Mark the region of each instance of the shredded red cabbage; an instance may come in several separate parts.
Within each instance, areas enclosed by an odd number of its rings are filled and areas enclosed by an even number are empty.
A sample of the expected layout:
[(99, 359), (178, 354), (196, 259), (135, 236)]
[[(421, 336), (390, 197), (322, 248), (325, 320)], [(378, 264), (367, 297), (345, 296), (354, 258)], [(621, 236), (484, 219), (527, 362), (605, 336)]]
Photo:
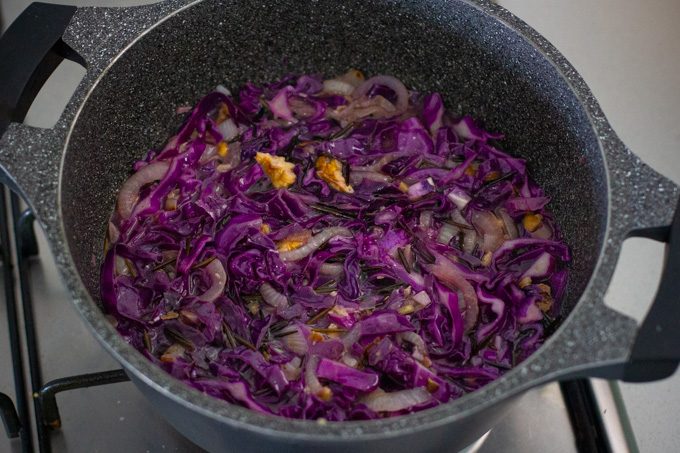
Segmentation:
[(325, 82), (319, 75), (290, 76), (268, 85), (247, 84), (235, 98), (224, 94), (224, 89), (208, 94), (186, 116), (183, 127), (162, 150), (149, 152), (122, 187), (109, 230), (101, 281), (103, 307), (122, 336), (150, 360), (175, 377), (208, 394), (257, 411), (300, 419), (361, 420), (409, 413), (451, 401), (494, 380), (533, 353), (560, 323), (560, 301), (568, 278), (564, 265), (570, 258), (557, 225), (545, 207), (549, 199), (527, 174), (525, 161), (501, 152), (496, 141), (503, 136), (487, 133), (472, 118), (458, 118), (444, 108), (440, 95), (410, 92), (394, 77), (380, 76), (365, 80), (357, 70)]

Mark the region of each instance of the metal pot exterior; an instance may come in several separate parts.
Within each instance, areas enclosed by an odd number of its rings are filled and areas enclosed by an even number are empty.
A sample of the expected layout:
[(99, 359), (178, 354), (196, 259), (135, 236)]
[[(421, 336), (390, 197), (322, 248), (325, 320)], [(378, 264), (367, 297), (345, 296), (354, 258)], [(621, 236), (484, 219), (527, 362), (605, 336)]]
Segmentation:
[[(602, 302), (622, 241), (631, 230), (669, 225), (678, 199), (678, 188), (640, 162), (616, 137), (582, 79), (558, 52), (537, 33), (503, 9), (487, 1), (370, 1), (348, 4), (326, 0), (258, 2), (235, 2), (173, 0), (140, 8), (78, 9), (63, 40), (88, 62), (87, 74), (54, 129), (37, 129), (13, 124), (0, 141), (0, 164), (12, 176), (46, 232), (71, 298), (93, 333), (123, 365), (133, 380), (179, 431), (210, 451), (311, 451), (316, 448), (373, 450), (387, 447), (396, 452), (462, 448), (489, 429), (503, 413), (503, 407), (524, 390), (559, 377), (583, 375), (591, 368), (609, 365), (614, 369), (627, 361), (636, 333), (636, 322), (607, 308)], [(99, 269), (103, 237), (116, 194), (134, 160), (172, 134), (180, 118), (172, 114), (178, 106), (190, 105), (219, 83), (234, 88), (249, 80), (266, 81), (291, 73), (319, 72), (334, 76), (354, 67), (368, 74), (391, 73), (419, 91), (439, 91), (446, 105), (459, 112), (483, 119), (487, 129), (505, 133), (504, 147), (527, 160), (532, 174), (553, 198), (553, 211), (573, 252), (572, 274), (564, 306), (565, 323), (537, 353), (499, 380), (452, 403), (397, 419), (324, 425), (263, 415), (205, 396), (168, 376), (128, 345), (106, 321), (99, 308)]]
[(476, 441), (501, 420), (524, 395), (520, 394), (510, 398), (500, 400), (493, 406), (450, 422), (432, 423), (427, 427), (413, 426), (405, 419), (400, 422), (399, 435), (394, 436), (394, 430), (386, 430), (383, 434), (365, 435), (360, 424), (356, 424), (352, 431), (341, 437), (332, 439), (316, 437), (317, 422), (309, 422), (306, 427), (300, 427), (294, 436), (281, 437), (274, 432), (266, 434), (267, 428), (230, 429), (222, 421), (202, 412), (189, 409), (179, 404), (175, 400), (145, 384), (132, 376), (132, 380), (171, 425), (197, 445), (210, 452), (259, 453), (297, 453), (305, 451), (321, 451), (331, 453), (374, 453), (379, 451), (406, 452), (449, 453), (462, 450)]

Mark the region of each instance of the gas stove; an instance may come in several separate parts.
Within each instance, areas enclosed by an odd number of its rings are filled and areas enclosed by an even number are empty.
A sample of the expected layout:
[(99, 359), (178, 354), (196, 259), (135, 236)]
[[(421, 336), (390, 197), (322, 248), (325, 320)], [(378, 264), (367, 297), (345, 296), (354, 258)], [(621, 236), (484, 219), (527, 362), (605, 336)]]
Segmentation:
[[(19, 200), (5, 189), (0, 194), (0, 246), (2, 250), (0, 313), (0, 374), (0, 406), (14, 439), (0, 433), (0, 452), (120, 452), (193, 452), (202, 451), (172, 428), (125, 377), (118, 365), (91, 335), (68, 300), (42, 231), (33, 231), (31, 217)], [(649, 6), (631, 0), (573, 1), (541, 0), (497, 0), (500, 4), (515, 13), (543, 34), (572, 62), (591, 88), (618, 134), (645, 162), (675, 181), (680, 183), (680, 162), (672, 153), (680, 144), (680, 91), (676, 81), (680, 69), (680, 29), (673, 24), (680, 15), (680, 5), (671, 0), (660, 0)], [(470, 452), (591, 451), (673, 451), (680, 442), (680, 433), (674, 427), (674, 415), (680, 401), (680, 377), (675, 376), (659, 383), (631, 385), (595, 380), (554, 383), (529, 391), (503, 420), (466, 451)], [(641, 320), (660, 274), (664, 246), (637, 239), (626, 244), (606, 300), (616, 308)], [(30, 125), (51, 127), (83, 74), (82, 68), (64, 62), (48, 82), (26, 118)], [(0, 0), (0, 11), (6, 27), (30, 2), (23, 0)], [(102, 0), (85, 0), (82, 5), (114, 6)], [(19, 409), (21, 426), (13, 425), (12, 412)], [(116, 7), (147, 2), (117, 0)], [(7, 319), (16, 319), (16, 326), (9, 326)]]

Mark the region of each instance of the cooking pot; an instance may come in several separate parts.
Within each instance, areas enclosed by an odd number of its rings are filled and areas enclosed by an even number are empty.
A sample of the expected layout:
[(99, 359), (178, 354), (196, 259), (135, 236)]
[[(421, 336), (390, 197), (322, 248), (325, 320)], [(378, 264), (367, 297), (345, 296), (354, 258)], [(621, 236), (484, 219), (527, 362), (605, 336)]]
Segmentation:
[[(328, 0), (171, 1), (134, 8), (80, 8), (35, 3), (28, 8), (0, 40), (0, 165), (3, 181), (25, 198), (45, 231), (70, 297), (91, 331), (124, 368), (133, 381), (179, 431), (209, 451), (377, 451), (450, 451), (463, 448), (490, 428), (525, 390), (553, 380), (590, 376), (637, 381), (659, 379), (674, 373), (680, 359), (680, 322), (676, 300), (680, 278), (678, 187), (642, 163), (615, 135), (585, 83), (559, 52), (534, 30), (502, 8), (486, 0), (376, 1), (339, 2)], [(256, 413), (207, 396), (167, 375), (126, 343), (105, 318), (100, 309), (99, 276), (104, 236), (117, 192), (136, 159), (174, 133), (178, 125), (176, 107), (191, 104), (219, 84), (236, 89), (247, 81), (265, 82), (290, 73), (320, 72), (332, 77), (355, 67), (369, 74), (392, 74), (420, 92), (439, 91), (448, 108), (481, 119), (487, 130), (507, 134), (502, 144), (512, 154), (526, 159), (536, 182), (552, 196), (552, 210), (572, 251), (570, 278), (562, 308), (563, 323), (538, 351), (500, 379), (453, 402), (406, 416), (372, 421), (332, 423), (287, 419)], [(642, 325), (606, 306), (602, 301), (624, 238), (641, 235), (669, 243), (665, 269), (655, 302)], [(49, 130), (20, 124), (38, 89), (64, 57), (82, 64), (88, 70), (56, 125)]]

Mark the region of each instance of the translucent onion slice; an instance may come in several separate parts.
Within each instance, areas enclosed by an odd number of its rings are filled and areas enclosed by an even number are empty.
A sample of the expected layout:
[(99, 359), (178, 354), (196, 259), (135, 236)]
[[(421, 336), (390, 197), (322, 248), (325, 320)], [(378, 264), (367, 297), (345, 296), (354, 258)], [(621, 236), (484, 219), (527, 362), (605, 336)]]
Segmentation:
[(452, 238), (457, 235), (460, 231), (459, 227), (445, 223), (439, 230), (438, 235), (436, 241), (440, 243), (448, 245)]
[(510, 239), (515, 239), (519, 237), (518, 229), (515, 223), (505, 208), (501, 208), (497, 211), (499, 215), (503, 221), (506, 231)]
[(323, 92), (333, 94), (338, 94), (347, 96), (351, 95), (355, 88), (354, 86), (347, 82), (339, 79), (329, 79), (323, 81)]
[(429, 210), (425, 210), (421, 212), (419, 220), (420, 221), (419, 226), (422, 229), (424, 229), (432, 227), (433, 223), (433, 211)]
[(384, 118), (397, 116), (399, 113), (391, 102), (379, 95), (372, 98), (364, 98), (357, 99), (347, 106), (340, 106), (329, 113), (331, 117), (339, 121), (350, 123), (360, 119), (368, 117), (377, 118)]
[(394, 91), (398, 97), (394, 104), (396, 108), (394, 115), (403, 113), (407, 109), (409, 98), (408, 91), (401, 81), (394, 77), (385, 75), (378, 75), (367, 80), (356, 88), (356, 89), (352, 94), (353, 99), (358, 99), (363, 96), (367, 95), (372, 88), (377, 85), (386, 87)]
[(222, 140), (226, 142), (231, 140), (238, 135), (239, 130), (232, 118), (230, 118), (220, 123), (217, 127), (219, 131), (222, 135)]
[(226, 283), (226, 273), (224, 268), (219, 259), (215, 259), (207, 265), (205, 269), (212, 280), (212, 284), (209, 289), (199, 296), (197, 300), (208, 302), (212, 302), (214, 301), (223, 294)]
[(125, 259), (120, 256), (116, 254), (114, 260), (114, 265), (115, 275), (130, 275), (130, 273), (125, 261)]
[(456, 222), (462, 225), (468, 226), (468, 227), (472, 228), (472, 226), (465, 218), (462, 213), (460, 209), (456, 209), (458, 210), (454, 210), (451, 214), (451, 219)]
[(350, 70), (350, 71), (337, 78), (340, 80), (348, 83), (355, 88), (362, 84), (365, 80), (364, 75), (360, 71), (356, 70)]
[(352, 166), (352, 172), (378, 172), (383, 166), (392, 161), (395, 157), (390, 154), (383, 156), (380, 160), (373, 164), (364, 166)]
[(319, 272), (322, 274), (332, 276), (341, 276), (344, 272), (344, 268), (343, 264), (337, 263), (323, 263), (319, 268)]
[(465, 232), (463, 240), (463, 248), (466, 253), (472, 253), (477, 242), (478, 236), (474, 230), (469, 230)]
[(425, 342), (421, 336), (414, 332), (404, 332), (397, 334), (402, 340), (412, 344), (415, 348), (421, 355), (423, 357), (427, 356), (427, 352)]
[(493, 213), (486, 211), (472, 211), (471, 220), (478, 232), (482, 237), (483, 241), (480, 248), (484, 251), (494, 251), (501, 245), (504, 240), (502, 227), (499, 221)]
[(357, 401), (364, 404), (369, 408), (376, 412), (394, 412), (402, 410), (431, 401), (433, 397), (425, 388), (421, 387), (388, 393), (379, 388)]
[(260, 287), (259, 291), (261, 295), (265, 302), (274, 307), (278, 310), (282, 310), (288, 307), (288, 300), (286, 296), (282, 294), (277, 291), (268, 283), (263, 283)]
[(531, 233), (532, 238), (543, 239), (553, 239), (553, 233), (552, 229), (546, 222), (542, 222), (541, 226), (535, 231)]
[(217, 85), (216, 90), (216, 91), (226, 95), (226, 96), (230, 96), (232, 95), (231, 91), (227, 88), (220, 84), (221, 85)]
[(411, 299), (421, 306), (424, 307), (428, 305), (432, 302), (430, 297), (427, 293), (426, 291), (421, 291), (410, 297)]
[(206, 143), (206, 147), (199, 160), (199, 165), (203, 165), (203, 164), (207, 163), (217, 157), (217, 148), (215, 145), (207, 144)]
[(305, 245), (295, 250), (284, 252), (280, 252), (280, 256), (283, 261), (297, 261), (308, 256), (326, 242), (336, 236), (351, 237), (352, 235), (351, 231), (344, 227), (330, 227), (325, 229), (311, 238)]
[(165, 210), (172, 211), (172, 210), (176, 210), (179, 197), (180, 193), (180, 189), (174, 189), (166, 196), (165, 205)]
[(316, 395), (320, 393), (323, 388), (317, 376), (316, 371), (320, 361), (319, 357), (315, 355), (308, 358), (304, 373), (305, 381), (306, 386), (312, 394)]
[(290, 109), (288, 102), (289, 86), (280, 90), (278, 94), (269, 102), (269, 106), (272, 113), (280, 118), (287, 120), (287, 121), (296, 122)]
[(291, 361), (286, 363), (280, 366), (285, 377), (290, 381), (298, 380), (300, 376), (302, 370), (301, 369), (302, 359), (299, 357), (294, 357)]
[(120, 232), (117, 226), (111, 222), (109, 222), (108, 229), (108, 239), (111, 245), (117, 243), (120, 237)]
[(146, 166), (132, 175), (131, 177), (126, 180), (122, 187), (118, 196), (117, 209), (123, 219), (128, 219), (132, 213), (134, 205), (139, 197), (139, 193), (142, 187), (155, 181), (163, 178), (170, 166), (170, 162), (161, 161), (157, 161)]
[(536, 277), (544, 277), (553, 272), (555, 267), (555, 259), (548, 253), (544, 251), (534, 262), (521, 276), (520, 280), (529, 277), (535, 278)]
[(350, 184), (352, 186), (361, 184), (364, 179), (389, 184), (393, 178), (387, 175), (380, 173), (376, 171), (364, 170), (358, 171), (353, 168), (350, 174)]
[[(286, 335), (281, 339), (287, 349), (296, 354), (301, 356), (306, 354), (309, 349), (309, 344), (304, 334), (298, 326), (293, 328), (288, 328), (281, 331), (280, 333)], [(289, 334), (287, 333), (293, 331), (296, 333)]]
[(429, 270), (443, 283), (448, 283), (463, 293), (463, 299), (465, 303), (465, 307), (463, 311), (464, 321), (464, 326), (466, 331), (472, 328), (476, 323), (479, 312), (478, 301), (474, 288), (467, 280), (460, 270), (456, 266), (456, 265), (447, 259), (439, 255), (435, 264), (429, 266)]

